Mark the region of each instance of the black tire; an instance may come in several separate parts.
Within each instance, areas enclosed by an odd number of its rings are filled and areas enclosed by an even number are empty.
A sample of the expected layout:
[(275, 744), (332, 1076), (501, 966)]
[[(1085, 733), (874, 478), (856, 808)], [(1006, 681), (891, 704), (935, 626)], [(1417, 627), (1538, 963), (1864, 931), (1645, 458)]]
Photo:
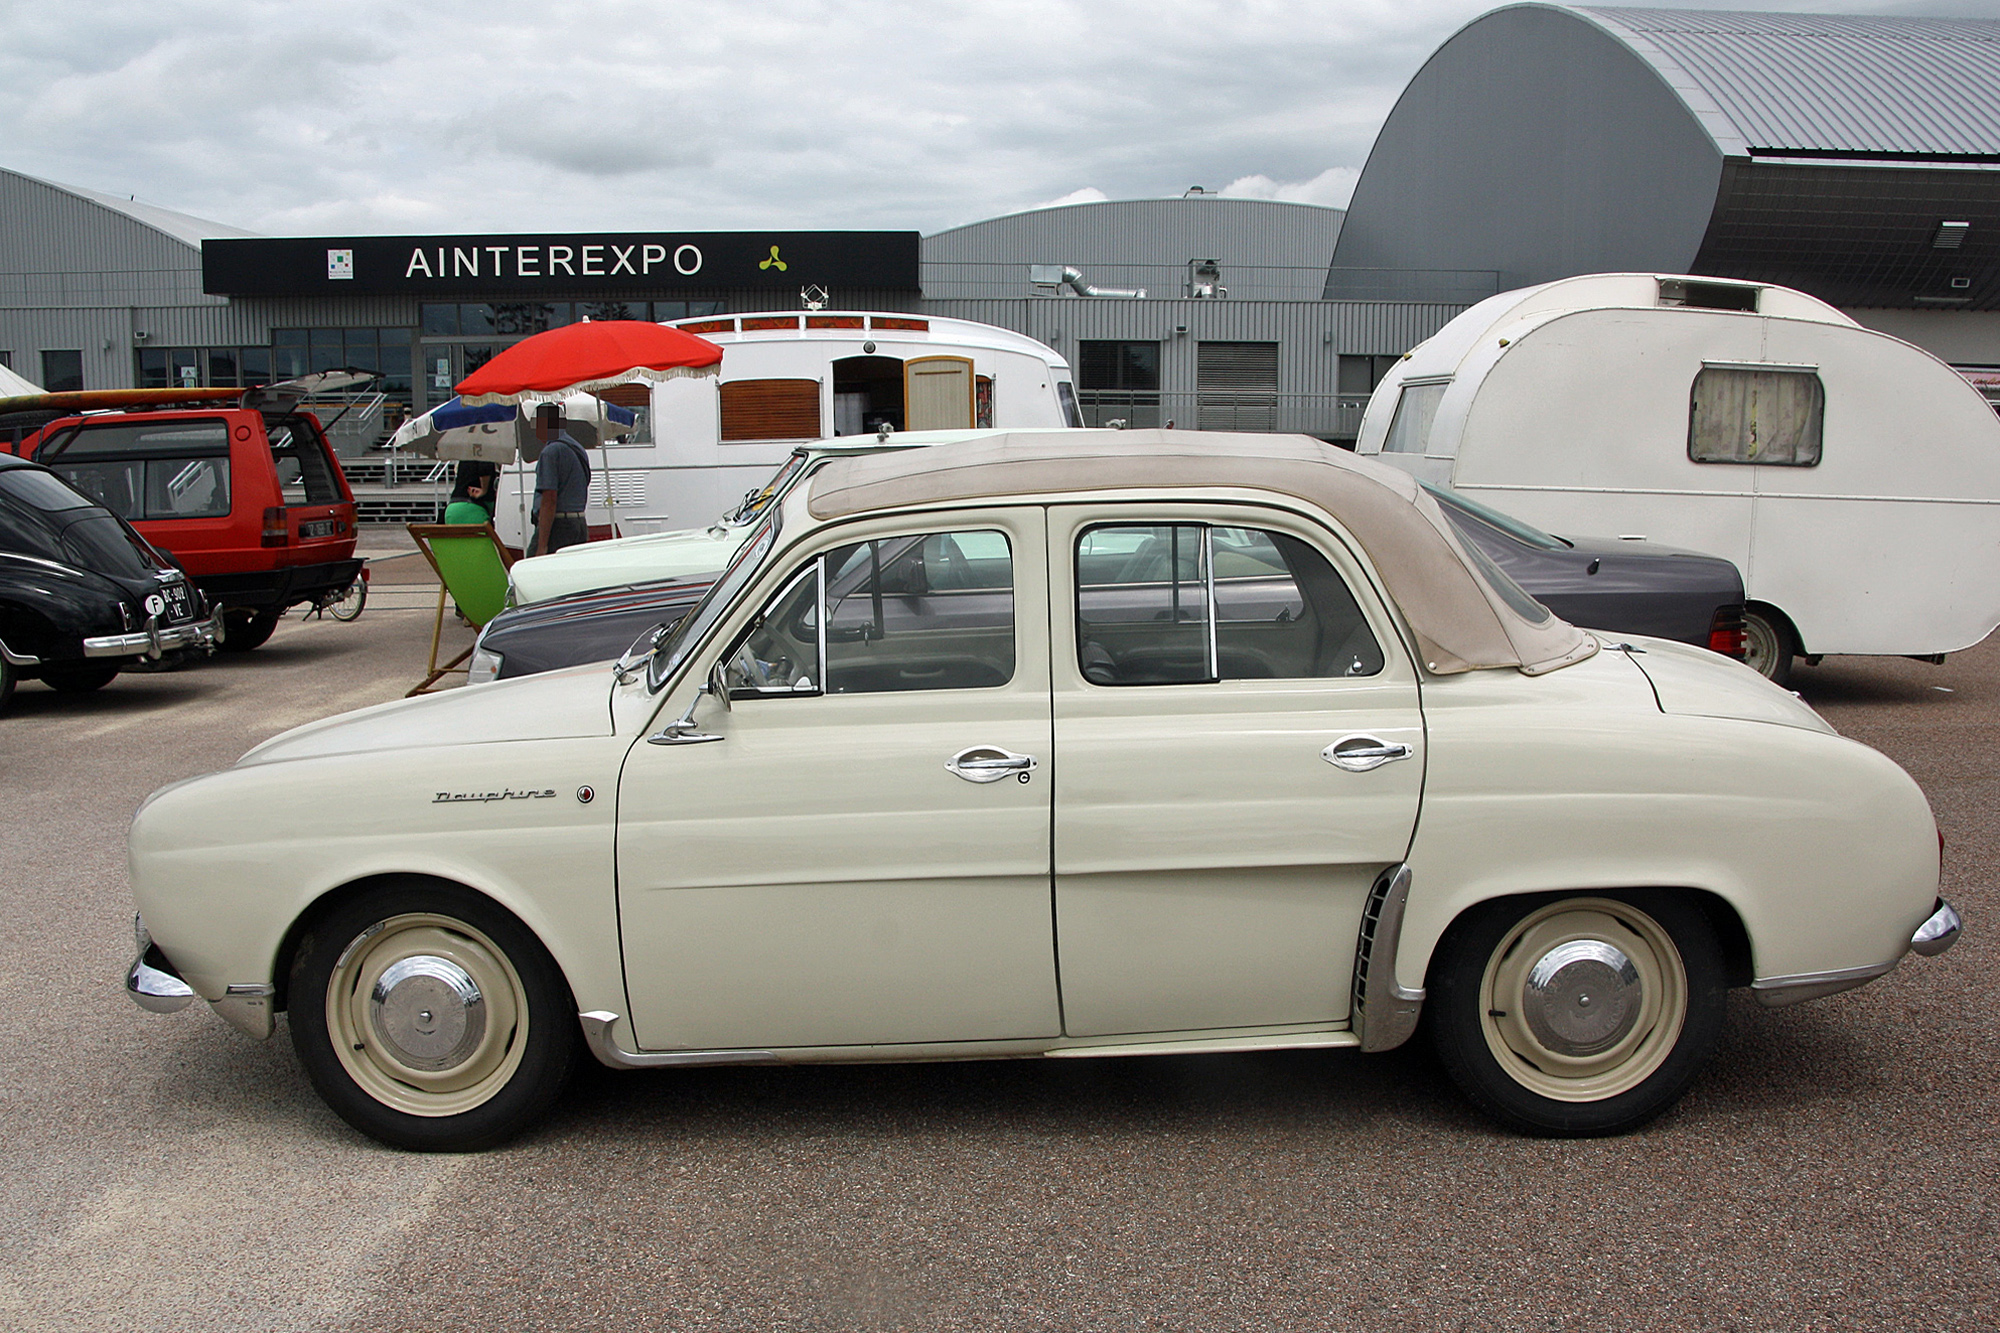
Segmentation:
[(93, 692), (109, 684), (121, 672), (117, 665), (87, 665), (85, 666), (45, 669), (41, 678), (45, 684), (57, 691), (70, 694), (80, 694)]
[(1575, 1137), (1612, 1135), (1636, 1129), (1675, 1104), (1710, 1057), (1722, 1031), (1726, 990), (1721, 948), (1707, 916), (1686, 897), (1657, 890), (1586, 895), (1542, 895), (1483, 903), (1453, 924), (1433, 957), (1427, 1018), (1440, 1059), (1472, 1103), (1507, 1126), (1531, 1134)]
[(1787, 685), (1790, 679), (1796, 647), (1790, 627), (1782, 615), (1768, 608), (1752, 607), (1744, 611), (1744, 662), (1767, 679), (1781, 686)]
[(4, 711), (14, 691), (17, 679), (16, 668), (0, 656), (0, 711)]
[[(564, 977), (539, 941), (510, 915), (472, 891), (428, 880), (382, 884), (336, 904), (312, 923), (299, 942), (290, 971), (288, 1010), (292, 1042), (317, 1091), (343, 1119), (360, 1131), (393, 1146), (422, 1151), (477, 1151), (499, 1145), (538, 1121), (556, 1101), (576, 1062), (580, 1033), (575, 1006)], [(378, 985), (391, 971), (384, 1002), (376, 998)], [(469, 983), (474, 1002), (458, 1003)]]
[(282, 616), (282, 611), (253, 612), (241, 610), (231, 610), (225, 613), (225, 632), (219, 647), (226, 652), (248, 652), (260, 647), (269, 640)]

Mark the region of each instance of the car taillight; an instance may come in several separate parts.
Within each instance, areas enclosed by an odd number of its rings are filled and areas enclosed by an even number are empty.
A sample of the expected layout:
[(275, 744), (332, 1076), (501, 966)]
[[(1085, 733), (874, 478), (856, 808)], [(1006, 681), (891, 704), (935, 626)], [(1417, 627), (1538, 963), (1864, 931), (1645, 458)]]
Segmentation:
[(1746, 645), (1742, 605), (1718, 608), (1714, 616), (1709, 633), (1708, 648), (1716, 653), (1741, 660), (1745, 655)]
[(288, 545), (289, 537), (285, 507), (267, 507), (264, 512), (262, 539), (261, 544), (265, 547), (282, 547)]

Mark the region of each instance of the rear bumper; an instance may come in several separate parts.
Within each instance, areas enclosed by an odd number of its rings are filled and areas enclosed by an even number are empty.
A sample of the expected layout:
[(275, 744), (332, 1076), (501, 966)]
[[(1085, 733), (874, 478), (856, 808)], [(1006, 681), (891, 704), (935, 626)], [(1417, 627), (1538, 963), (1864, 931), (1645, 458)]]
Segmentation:
[(272, 614), (302, 603), (317, 601), (322, 595), (344, 591), (358, 576), (364, 562), (356, 558), (317, 564), (283, 567), (271, 570), (240, 573), (198, 575), (193, 580), (215, 607)]
[(222, 631), (222, 618), (219, 612), (206, 620), (168, 626), (159, 626), (156, 618), (150, 619), (143, 630), (116, 635), (84, 638), (82, 646), (86, 658), (146, 657), (157, 660), (166, 654), (192, 648), (211, 649), (219, 642)]

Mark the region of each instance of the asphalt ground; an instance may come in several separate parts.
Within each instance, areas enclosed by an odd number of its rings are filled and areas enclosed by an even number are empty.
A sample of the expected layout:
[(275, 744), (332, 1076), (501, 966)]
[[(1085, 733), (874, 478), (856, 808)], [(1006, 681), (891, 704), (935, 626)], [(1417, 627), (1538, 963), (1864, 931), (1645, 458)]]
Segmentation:
[[(2000, 979), (2000, 839), (2000, 639), (1936, 665), (1844, 658), (1801, 673), (1796, 685), (1838, 728), (1895, 756), (1927, 790), (1946, 835), (1946, 891), (1969, 921), (1962, 944), (1857, 991), (1777, 1012), (1734, 997), (1720, 1055), (1680, 1105), (1642, 1133), (1607, 1141), (1536, 1141), (1495, 1129), (1462, 1102), (1426, 1050), (631, 1073), (587, 1070), (540, 1132), (484, 1156), (417, 1156), (382, 1148), (345, 1127), (309, 1090), (284, 1033), (260, 1046), (197, 1006), (171, 1017), (140, 1013), (120, 991), (131, 949), (123, 838), (133, 809), (157, 785), (229, 764), (248, 746), (292, 724), (398, 696), (422, 675), (436, 599), (425, 566), (382, 548), (366, 613), (353, 624), (288, 617), (266, 648), (169, 674), (123, 676), (97, 695), (71, 698), (25, 683), (0, 721), (0, 1127), (0, 1329), (125, 1330), (737, 1329), (1990, 1330), (2000, 1327)], [(470, 638), (448, 623), (447, 656)]]

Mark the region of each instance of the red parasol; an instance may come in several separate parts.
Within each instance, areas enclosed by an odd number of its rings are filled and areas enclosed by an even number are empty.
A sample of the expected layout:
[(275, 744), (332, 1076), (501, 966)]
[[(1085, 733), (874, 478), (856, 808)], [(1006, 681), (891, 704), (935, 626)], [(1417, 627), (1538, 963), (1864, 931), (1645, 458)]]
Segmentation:
[(594, 391), (641, 381), (659, 382), (675, 377), (716, 375), (723, 350), (704, 339), (667, 326), (640, 321), (585, 321), (533, 335), (497, 355), (455, 387), (466, 405), (555, 401), (577, 390)]

